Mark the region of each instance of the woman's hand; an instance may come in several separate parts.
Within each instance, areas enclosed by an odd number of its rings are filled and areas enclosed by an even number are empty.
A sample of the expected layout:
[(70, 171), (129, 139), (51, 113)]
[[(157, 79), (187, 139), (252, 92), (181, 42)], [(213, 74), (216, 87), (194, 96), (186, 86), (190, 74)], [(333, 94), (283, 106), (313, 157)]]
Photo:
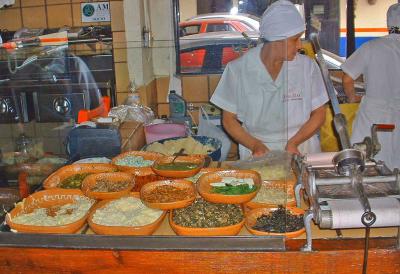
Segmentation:
[(300, 150), (299, 152), (297, 145), (289, 141), (286, 146), (285, 150), (289, 152), (290, 153), (299, 155), (300, 154)]
[(251, 149), (253, 157), (254, 156), (259, 157), (264, 155), (268, 153), (269, 151), (269, 150), (261, 141), (256, 141)]

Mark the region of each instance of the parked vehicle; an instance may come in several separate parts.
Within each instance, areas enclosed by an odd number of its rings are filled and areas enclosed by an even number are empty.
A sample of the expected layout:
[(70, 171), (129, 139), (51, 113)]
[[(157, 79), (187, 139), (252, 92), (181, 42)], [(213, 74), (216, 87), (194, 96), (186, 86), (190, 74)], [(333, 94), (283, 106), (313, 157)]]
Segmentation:
[(186, 21), (200, 20), (207, 19), (227, 19), (232, 20), (239, 21), (245, 24), (253, 31), (259, 31), (260, 22), (260, 18), (256, 16), (248, 14), (238, 13), (239, 14), (221, 13), (211, 13), (207, 14), (202, 14), (192, 17)]
[(217, 19), (211, 19), (193, 20), (179, 23), (180, 33), (180, 37), (201, 33), (211, 32), (228, 31), (233, 31), (240, 32), (251, 31), (253, 30), (250, 26), (243, 22), (238, 20), (230, 19), (219, 18)]
[(202, 73), (222, 73), (227, 63), (239, 57), (243, 54), (250, 48), (256, 46), (259, 35), (253, 32), (247, 33), (247, 38), (244, 37), (242, 33), (229, 31), (220, 32), (204, 33), (182, 37), (180, 39), (180, 53), (181, 73), (193, 73), (197, 74)]

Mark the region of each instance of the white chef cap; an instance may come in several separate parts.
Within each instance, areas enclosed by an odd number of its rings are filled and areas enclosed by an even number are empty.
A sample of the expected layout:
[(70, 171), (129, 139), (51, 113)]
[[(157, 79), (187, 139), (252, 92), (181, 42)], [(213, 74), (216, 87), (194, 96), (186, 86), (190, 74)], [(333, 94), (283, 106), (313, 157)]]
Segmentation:
[(400, 27), (400, 4), (394, 4), (390, 6), (387, 12), (387, 25), (389, 28), (392, 27)]
[(275, 2), (266, 10), (262, 16), (261, 20), (260, 31), (261, 37), (268, 41), (273, 41), (282, 40), (303, 32), (305, 29), (305, 24), (304, 20), (301, 15), (296, 8), (294, 4), (289, 1), (285, 0), (280, 0)]

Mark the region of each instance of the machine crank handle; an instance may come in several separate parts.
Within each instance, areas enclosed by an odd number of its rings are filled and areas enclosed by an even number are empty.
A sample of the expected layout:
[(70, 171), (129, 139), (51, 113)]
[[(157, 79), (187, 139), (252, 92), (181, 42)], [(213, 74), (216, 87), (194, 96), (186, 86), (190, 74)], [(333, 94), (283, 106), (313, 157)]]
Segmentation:
[(361, 218), (361, 222), (368, 228), (372, 226), (376, 221), (376, 214), (374, 212), (370, 211), (365, 211)]
[(373, 124), (373, 127), (375, 127), (375, 130), (380, 131), (393, 131), (395, 129), (395, 125), (393, 124)]

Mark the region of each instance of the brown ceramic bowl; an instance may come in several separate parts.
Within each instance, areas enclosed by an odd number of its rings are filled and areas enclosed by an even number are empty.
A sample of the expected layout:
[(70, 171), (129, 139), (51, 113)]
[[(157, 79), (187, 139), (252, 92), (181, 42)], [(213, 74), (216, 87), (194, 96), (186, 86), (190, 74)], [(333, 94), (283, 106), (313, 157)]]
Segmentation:
[[(144, 204), (149, 207), (153, 208), (157, 208), (163, 210), (167, 210), (186, 207), (193, 203), (196, 197), (196, 191), (194, 186), (192, 182), (185, 180), (179, 179), (181, 180), (167, 180), (151, 182), (143, 186), (140, 192), (140, 196)], [(185, 189), (189, 191), (190, 195), (186, 198), (182, 200), (179, 200), (171, 202), (150, 202), (145, 199), (146, 195), (155, 190), (156, 188), (165, 185), (169, 185), (181, 189)]]
[(144, 167), (138, 167), (122, 165), (117, 164), (118, 161), (128, 156), (140, 156), (144, 158), (142, 159), (154, 161), (163, 156), (163, 154), (158, 153), (154, 152), (140, 151), (129, 151), (124, 153), (123, 153), (113, 158), (111, 163), (116, 166), (117, 166), (119, 170), (127, 172), (135, 172), (137, 171), (142, 173), (143, 174), (152, 174), (153, 172), (151, 168), (151, 165)]
[(84, 196), (80, 189), (50, 189), (37, 192), (31, 195), (16, 205), (16, 206), (10, 213), (6, 215), (6, 222), (11, 228), (19, 232), (30, 233), (39, 233), (62, 234), (76, 233), (78, 231), (85, 225), (89, 212), (82, 218), (72, 223), (58, 226), (42, 226), (18, 224), (13, 222), (13, 218), (25, 213), (29, 213), (38, 208), (49, 208), (55, 206), (62, 206), (66, 204), (74, 202), (76, 197), (79, 197), (83, 199), (89, 199), (85, 196)]
[[(152, 235), (154, 232), (161, 224), (163, 220), (166, 215), (166, 211), (164, 211), (160, 217), (155, 221), (149, 224), (141, 226), (110, 226), (97, 224), (92, 221), (93, 216), (96, 210), (101, 208), (105, 206), (105, 205), (114, 200), (103, 200), (98, 203), (91, 211), (88, 217), (88, 223), (90, 227), (96, 234), (111, 235)], [(140, 198), (139, 193), (131, 193), (128, 195), (136, 198)]]
[[(157, 174), (164, 177), (173, 178), (185, 178), (193, 176), (200, 171), (204, 164), (204, 156), (196, 155), (191, 155), (189, 156), (168, 156), (162, 157), (155, 161), (152, 167), (153, 171)], [(186, 163), (192, 163), (196, 165), (196, 168), (188, 170), (179, 170), (179, 168), (175, 169), (166, 170), (164, 169), (160, 169), (160, 166), (167, 164), (171, 164), (173, 160), (175, 164)]]
[(118, 169), (113, 165), (109, 164), (97, 163), (84, 163), (82, 164), (74, 164), (65, 166), (59, 169), (53, 173), (48, 177), (47, 177), (43, 183), (43, 187), (46, 189), (57, 188), (61, 188), (60, 184), (66, 179), (77, 174), (86, 174), (84, 173), (91, 174), (97, 173), (114, 172)]
[[(204, 174), (198, 179), (197, 189), (200, 195), (206, 200), (210, 202), (216, 203), (235, 204), (240, 204), (245, 203), (251, 200), (255, 197), (261, 186), (261, 180), (260, 176), (257, 172), (250, 170), (227, 170), (221, 171), (211, 172)], [(216, 193), (211, 192), (212, 188), (211, 183), (220, 182), (223, 177), (248, 178), (252, 178), (256, 187), (256, 190), (252, 192), (247, 194), (235, 195), (228, 195)]]
[[(253, 234), (255, 235), (262, 236), (283, 236), (287, 238), (294, 238), (299, 236), (305, 232), (305, 228), (304, 227), (301, 229), (296, 231), (284, 233), (267, 232), (256, 230), (252, 228), (256, 223), (257, 219), (258, 218), (264, 214), (268, 214), (273, 211), (278, 209), (276, 208), (256, 208), (251, 210), (246, 213), (246, 220), (245, 224), (248, 231)], [(304, 210), (299, 208), (293, 207), (291, 207), (285, 208), (290, 211), (292, 214), (297, 215), (304, 215)]]
[[(81, 188), (83, 193), (87, 196), (91, 198), (99, 200), (110, 199), (116, 199), (125, 195), (129, 194), (133, 187), (135, 182), (134, 179), (134, 175), (122, 172), (114, 172), (112, 173), (103, 173), (93, 174), (88, 176), (83, 180)], [(118, 191), (108, 192), (103, 192), (93, 191), (92, 189), (99, 181), (106, 181), (111, 183), (116, 184), (123, 182), (130, 182), (124, 189)]]
[(173, 210), (171, 210), (169, 214), (169, 222), (171, 227), (176, 234), (182, 236), (234, 236), (238, 234), (241, 230), (245, 222), (245, 218), (240, 222), (236, 224), (228, 226), (219, 227), (205, 228), (187, 227), (176, 224), (173, 220)]

